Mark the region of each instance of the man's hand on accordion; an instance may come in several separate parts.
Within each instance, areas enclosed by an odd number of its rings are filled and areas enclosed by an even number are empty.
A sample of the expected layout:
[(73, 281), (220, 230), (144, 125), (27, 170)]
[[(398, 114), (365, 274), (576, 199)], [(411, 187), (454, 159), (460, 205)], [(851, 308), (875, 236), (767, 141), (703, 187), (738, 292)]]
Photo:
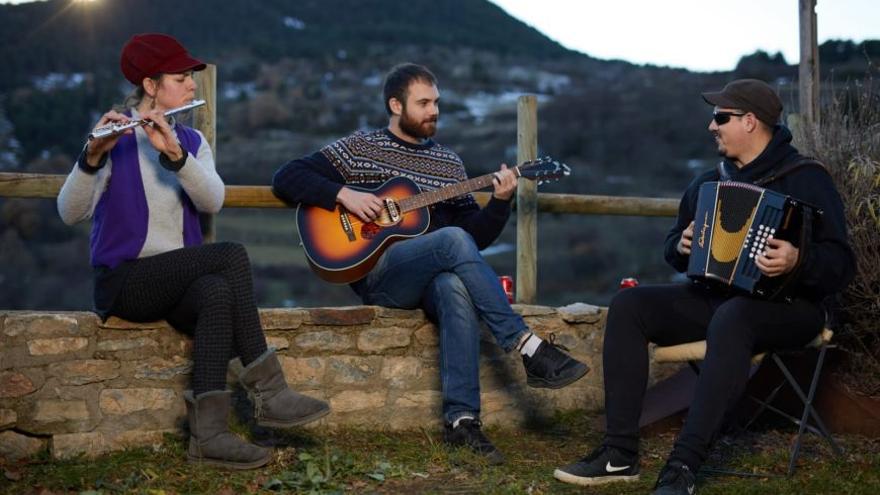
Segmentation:
[(676, 247), (677, 251), (682, 255), (687, 256), (691, 254), (691, 248), (694, 231), (694, 223), (695, 222), (691, 221), (687, 228), (683, 231), (680, 239)]
[(756, 265), (763, 274), (769, 277), (773, 277), (783, 275), (793, 270), (797, 263), (799, 255), (799, 250), (787, 241), (768, 237), (767, 242), (768, 247), (764, 253), (758, 256), (755, 260)]

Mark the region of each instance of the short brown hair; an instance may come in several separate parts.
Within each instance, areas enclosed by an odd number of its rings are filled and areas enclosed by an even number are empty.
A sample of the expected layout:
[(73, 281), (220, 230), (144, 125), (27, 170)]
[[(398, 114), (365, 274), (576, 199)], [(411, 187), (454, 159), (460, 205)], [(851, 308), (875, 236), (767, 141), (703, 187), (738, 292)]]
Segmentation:
[(408, 89), (410, 84), (415, 81), (419, 81), (432, 84), (437, 86), (437, 77), (426, 67), (421, 65), (410, 63), (405, 63), (394, 66), (385, 77), (383, 92), (384, 102), (388, 115), (393, 114), (388, 101), (393, 97), (405, 105)]

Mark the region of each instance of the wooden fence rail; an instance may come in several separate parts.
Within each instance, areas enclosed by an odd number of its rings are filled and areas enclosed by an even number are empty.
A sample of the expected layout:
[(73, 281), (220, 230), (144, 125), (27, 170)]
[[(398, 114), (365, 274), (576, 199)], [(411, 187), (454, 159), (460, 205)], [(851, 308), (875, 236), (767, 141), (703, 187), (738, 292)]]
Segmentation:
[[(538, 193), (537, 211), (547, 213), (593, 215), (662, 216), (673, 216), (677, 215), (678, 199), (565, 194)], [(66, 176), (58, 174), (0, 173), (0, 197), (21, 198), (40, 198), (53, 199), (57, 196)], [(286, 204), (273, 195), (269, 186), (245, 186), (227, 185), (224, 204), (225, 208), (286, 208)], [(489, 193), (481, 192), (475, 194), (477, 201), (483, 205), (488, 201)]]

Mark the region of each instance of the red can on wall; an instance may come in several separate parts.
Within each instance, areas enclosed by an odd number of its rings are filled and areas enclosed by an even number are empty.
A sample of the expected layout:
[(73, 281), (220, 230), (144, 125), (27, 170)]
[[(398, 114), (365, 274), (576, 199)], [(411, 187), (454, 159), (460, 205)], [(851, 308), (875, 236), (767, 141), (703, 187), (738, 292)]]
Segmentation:
[(509, 303), (514, 303), (514, 282), (511, 276), (504, 275), (498, 277), (502, 287), (507, 297)]
[(628, 277), (627, 278), (623, 278), (620, 282), (619, 288), (624, 289), (638, 286), (639, 282), (636, 278)]

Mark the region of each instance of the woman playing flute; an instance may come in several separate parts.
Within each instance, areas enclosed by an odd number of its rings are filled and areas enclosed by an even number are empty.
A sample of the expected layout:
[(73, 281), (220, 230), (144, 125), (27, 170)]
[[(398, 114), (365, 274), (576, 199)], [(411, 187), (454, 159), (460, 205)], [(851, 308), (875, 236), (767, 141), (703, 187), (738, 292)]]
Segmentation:
[(105, 112), (95, 127), (143, 119), (153, 123), (88, 141), (59, 193), (58, 208), (63, 221), (71, 225), (92, 218), (91, 261), (94, 268), (94, 300), (96, 311), (103, 319), (113, 315), (136, 323), (164, 319), (193, 338), (191, 389), (184, 393), (190, 432), (187, 460), (240, 469), (256, 468), (269, 462), (271, 450), (247, 442), (228, 431), (227, 420), (232, 395), (225, 387), (229, 360), (238, 356), (245, 368), (239, 379), (254, 401), (256, 422), (262, 426), (288, 427), (313, 421), (329, 413), (329, 404), (289, 390), (274, 350), (268, 349), (258, 315), (247, 253), (241, 245), (232, 243), (203, 244), (197, 214), (219, 212), (224, 199), (224, 185), (216, 170), (211, 150), (201, 132), (163, 117), (166, 111), (192, 103), (196, 86), (192, 73), (206, 68), (204, 63), (192, 57), (177, 40), (164, 34), (148, 33), (133, 36), (121, 50), (121, 72), (136, 88), (127, 101), (132, 106), (123, 112)]

